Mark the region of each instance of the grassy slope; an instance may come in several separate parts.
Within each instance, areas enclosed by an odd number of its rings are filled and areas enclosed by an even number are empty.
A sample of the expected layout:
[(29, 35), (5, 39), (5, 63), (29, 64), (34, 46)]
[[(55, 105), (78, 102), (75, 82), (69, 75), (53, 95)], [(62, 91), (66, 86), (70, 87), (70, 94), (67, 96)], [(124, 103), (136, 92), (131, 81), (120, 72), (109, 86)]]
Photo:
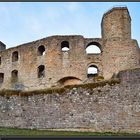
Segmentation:
[(99, 132), (78, 132), (62, 131), (56, 131), (40, 130), (31, 130), (25, 129), (9, 128), (0, 128), (0, 133), (1, 137), (3, 134), (4, 136), (9, 135), (14, 136), (14, 135), (18, 136), (16, 135), (25, 136), (38, 136), (36, 135), (41, 136), (140, 136), (140, 133), (122, 133), (118, 132), (120, 133), (106, 132), (101, 132), (103, 133)]

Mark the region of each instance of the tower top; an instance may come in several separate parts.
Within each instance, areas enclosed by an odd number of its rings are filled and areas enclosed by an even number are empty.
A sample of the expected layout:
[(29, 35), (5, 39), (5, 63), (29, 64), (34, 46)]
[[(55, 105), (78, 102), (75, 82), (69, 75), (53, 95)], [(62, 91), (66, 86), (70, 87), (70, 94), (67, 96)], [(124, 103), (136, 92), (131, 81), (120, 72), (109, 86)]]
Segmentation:
[(125, 8), (124, 6), (122, 7), (114, 7), (109, 10), (108, 11), (104, 13), (101, 24), (102, 34), (103, 39), (108, 39), (112, 38), (117, 37), (125, 39), (130, 39), (131, 37), (131, 18), (128, 10), (126, 6)]
[(125, 11), (123, 10), (127, 11), (128, 15), (131, 21), (131, 18), (127, 7), (125, 6), (115, 6), (111, 8), (104, 13), (103, 16), (102, 21), (104, 18), (105, 17), (114, 11), (121, 10)]

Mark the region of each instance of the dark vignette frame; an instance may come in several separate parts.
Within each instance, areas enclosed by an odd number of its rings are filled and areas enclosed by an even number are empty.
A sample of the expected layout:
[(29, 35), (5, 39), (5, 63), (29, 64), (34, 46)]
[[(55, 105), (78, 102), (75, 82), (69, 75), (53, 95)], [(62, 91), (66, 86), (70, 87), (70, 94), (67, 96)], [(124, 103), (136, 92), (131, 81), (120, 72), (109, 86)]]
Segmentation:
[[(111, 139), (116, 140), (140, 140), (140, 136), (63, 136), (65, 137), (60, 136), (56, 137), (58, 136), (35, 136), (37, 137), (32, 136), (28, 137), (22, 136), (0, 136), (0, 140), (76, 140), (74, 139), (79, 140), (89, 140), (87, 139), (92, 140), (113, 140)], [(130, 0), (0, 0), (0, 2), (140, 2), (140, 0), (132, 0), (134, 1)]]

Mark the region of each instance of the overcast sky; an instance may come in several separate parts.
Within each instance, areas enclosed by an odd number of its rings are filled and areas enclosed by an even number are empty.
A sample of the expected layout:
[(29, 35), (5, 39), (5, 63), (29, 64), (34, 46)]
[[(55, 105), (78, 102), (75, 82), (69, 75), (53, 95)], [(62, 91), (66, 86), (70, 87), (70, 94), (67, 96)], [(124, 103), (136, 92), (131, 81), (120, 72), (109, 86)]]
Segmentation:
[(107, 11), (114, 6), (127, 6), (132, 20), (132, 38), (136, 39), (140, 45), (140, 2), (0, 2), (0, 20), (1, 18), (0, 27), (0, 40), (6, 44), (7, 48), (16, 46), (25, 43), (37, 40), (48, 36), (57, 35), (82, 35), (87, 38), (96, 38), (101, 37), (101, 29), (100, 25), (103, 14)]

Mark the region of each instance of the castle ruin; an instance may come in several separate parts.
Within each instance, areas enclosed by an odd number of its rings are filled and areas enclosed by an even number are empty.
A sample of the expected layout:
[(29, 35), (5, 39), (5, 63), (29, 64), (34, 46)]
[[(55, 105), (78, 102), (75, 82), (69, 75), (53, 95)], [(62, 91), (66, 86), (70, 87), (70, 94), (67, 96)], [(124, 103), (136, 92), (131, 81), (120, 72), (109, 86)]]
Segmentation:
[[(101, 26), (102, 32), (102, 38), (85, 38), (82, 36), (54, 36), (18, 46), (14, 48), (6, 49), (6, 46), (0, 41), (0, 84), (1, 88), (0, 93), (0, 127), (10, 127), (34, 129), (63, 130), (69, 130), (105, 132), (125, 132), (140, 133), (140, 49), (136, 40), (131, 39), (131, 20), (127, 7), (117, 7), (112, 9), (103, 15)], [(95, 44), (98, 49), (98, 53), (89, 53), (87, 48)], [(95, 68), (94, 72), (88, 71), (89, 68)], [(71, 86), (64, 86), (66, 85), (73, 85)], [(57, 87), (55, 88), (48, 88), (50, 87)]]
[[(131, 18), (128, 9), (125, 7), (115, 7), (110, 10), (104, 14), (101, 23), (101, 38), (85, 38), (81, 35), (59, 36), (52, 36), (28, 43), (17, 46), (17, 47), (6, 49), (6, 45), (0, 42), (0, 88), (3, 89), (29, 90), (43, 89), (45, 88), (69, 85), (74, 84), (78, 84), (92, 82), (96, 82), (99, 76), (101, 80), (107, 80), (116, 75), (119, 71), (134, 68), (140, 67), (140, 49), (138, 45), (137, 41), (131, 38)], [(101, 51), (98, 53), (89, 53), (85, 50), (92, 45), (94, 45)], [(94, 73), (88, 73), (88, 68), (95, 68), (97, 71)]]

